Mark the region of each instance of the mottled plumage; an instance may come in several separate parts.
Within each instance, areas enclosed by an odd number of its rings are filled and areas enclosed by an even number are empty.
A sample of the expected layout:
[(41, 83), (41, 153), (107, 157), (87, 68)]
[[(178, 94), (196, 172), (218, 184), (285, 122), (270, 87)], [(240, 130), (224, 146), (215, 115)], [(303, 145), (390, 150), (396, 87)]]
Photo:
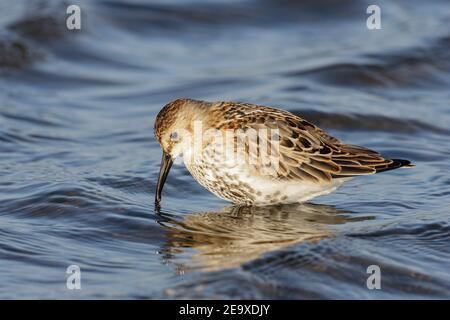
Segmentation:
[[(164, 150), (163, 164), (172, 159), (181, 155), (188, 170), (199, 183), (218, 196), (235, 203), (252, 204), (296, 203), (306, 201), (314, 197), (332, 192), (345, 181), (352, 177), (360, 175), (368, 175), (410, 165), (409, 160), (385, 159), (377, 152), (358, 146), (345, 144), (309, 122), (289, 112), (269, 107), (245, 103), (223, 102), (208, 102), (189, 99), (177, 99), (164, 107), (158, 115), (155, 124), (155, 135)], [(202, 127), (202, 132), (212, 131), (214, 134), (204, 134), (200, 148), (195, 149), (193, 141), (189, 134), (195, 136), (196, 126), (199, 122)], [(157, 195), (157, 203), (167, 173), (160, 178)], [(235, 132), (230, 141), (226, 137), (226, 132)], [(214, 133), (221, 135), (223, 139), (215, 139)], [(268, 152), (266, 157), (259, 157), (264, 152)], [(226, 157), (230, 152), (234, 152), (231, 158)], [(251, 133), (255, 138), (250, 140)]]

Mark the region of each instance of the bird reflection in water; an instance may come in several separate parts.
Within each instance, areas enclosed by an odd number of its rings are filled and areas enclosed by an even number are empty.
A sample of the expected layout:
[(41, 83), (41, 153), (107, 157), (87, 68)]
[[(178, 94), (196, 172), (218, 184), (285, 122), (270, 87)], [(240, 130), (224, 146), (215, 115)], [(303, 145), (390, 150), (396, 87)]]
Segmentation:
[(238, 267), (245, 263), (256, 259), (262, 255), (288, 246), (306, 241), (311, 242), (316, 242), (334, 235), (330, 225), (343, 224), (349, 222), (371, 219), (371, 217), (354, 217), (348, 212), (340, 210), (332, 206), (303, 203), (304, 204), (280, 205), (259, 207), (255, 206), (228, 206), (216, 212), (201, 212), (184, 215), (173, 215), (159, 212), (161, 219), (160, 223), (168, 229), (166, 245), (161, 251), (165, 260), (176, 264), (180, 272), (192, 270), (214, 271)]

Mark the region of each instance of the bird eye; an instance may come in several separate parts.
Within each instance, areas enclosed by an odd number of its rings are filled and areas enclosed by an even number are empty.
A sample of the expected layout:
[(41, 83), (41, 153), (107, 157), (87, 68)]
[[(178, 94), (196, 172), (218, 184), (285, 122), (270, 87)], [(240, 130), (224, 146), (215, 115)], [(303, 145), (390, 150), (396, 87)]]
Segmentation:
[(170, 139), (173, 140), (177, 140), (178, 138), (178, 133), (175, 131), (170, 134)]

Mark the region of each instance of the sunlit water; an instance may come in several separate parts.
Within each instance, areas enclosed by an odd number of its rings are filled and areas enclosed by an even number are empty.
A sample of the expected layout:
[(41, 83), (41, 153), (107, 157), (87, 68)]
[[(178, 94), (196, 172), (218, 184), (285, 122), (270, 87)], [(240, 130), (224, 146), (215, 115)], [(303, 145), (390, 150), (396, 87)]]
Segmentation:
[[(381, 1), (382, 30), (369, 31), (366, 27), (368, 1), (126, 1), (81, 1), (82, 31), (65, 30), (66, 2), (25, 0), (0, 3), (0, 298), (352, 298), (450, 298), (450, 7), (448, 1)], [(161, 212), (155, 211), (153, 201), (161, 151), (153, 136), (153, 123), (159, 108), (176, 97), (250, 102), (282, 107), (299, 114), (347, 142), (367, 146), (388, 156), (412, 160), (417, 167), (355, 179), (334, 193), (307, 204), (259, 208), (235, 207), (213, 196), (197, 184), (182, 165), (173, 167), (164, 191)], [(80, 265), (82, 290), (66, 289), (66, 268), (72, 264)], [(367, 266), (378, 265), (381, 269), (381, 291), (366, 288)]]

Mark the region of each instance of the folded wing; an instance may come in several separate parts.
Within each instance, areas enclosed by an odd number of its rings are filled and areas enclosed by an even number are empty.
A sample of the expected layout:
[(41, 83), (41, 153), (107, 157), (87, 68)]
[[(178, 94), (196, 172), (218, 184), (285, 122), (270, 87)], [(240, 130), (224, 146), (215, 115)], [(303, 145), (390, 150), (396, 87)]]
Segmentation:
[[(368, 175), (405, 166), (410, 166), (410, 161), (398, 159), (385, 159), (378, 152), (359, 146), (346, 144), (328, 134), (313, 124), (291, 113), (263, 106), (237, 104), (226, 106), (228, 111), (233, 113), (233, 122), (229, 127), (242, 130), (236, 139), (244, 145), (249, 157), (258, 158), (256, 162), (251, 164), (254, 173), (264, 174), (270, 165), (275, 168), (274, 176), (278, 179), (295, 180), (316, 183), (327, 183), (334, 179), (364, 175)], [(258, 134), (258, 139), (249, 139), (247, 133), (256, 131), (266, 129), (268, 133)], [(269, 158), (272, 162), (260, 158), (263, 146), (265, 151), (269, 150)], [(238, 119), (236, 123), (236, 112), (240, 113)]]

